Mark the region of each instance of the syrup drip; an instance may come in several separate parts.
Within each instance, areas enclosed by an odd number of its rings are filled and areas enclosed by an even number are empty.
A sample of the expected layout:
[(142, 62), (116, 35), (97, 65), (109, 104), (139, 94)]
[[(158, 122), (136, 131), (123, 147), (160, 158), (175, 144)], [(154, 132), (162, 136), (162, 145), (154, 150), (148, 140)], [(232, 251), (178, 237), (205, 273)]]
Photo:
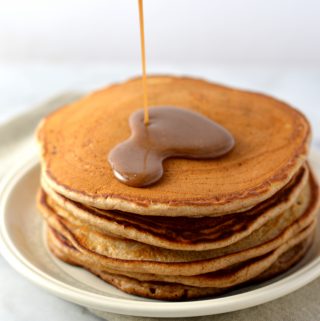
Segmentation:
[(140, 30), (141, 50), (142, 73), (142, 85), (143, 93), (144, 113), (144, 121), (145, 125), (148, 125), (149, 121), (148, 102), (147, 82), (146, 69), (146, 64), (145, 43), (144, 22), (143, 4), (143, 0), (138, 0), (139, 6), (139, 12)]
[(139, 110), (133, 113), (129, 119), (129, 123), (132, 133), (130, 138), (116, 146), (109, 154), (108, 160), (117, 179), (127, 185), (137, 187), (142, 187), (150, 185), (160, 180), (163, 175), (163, 161), (168, 158), (173, 157), (180, 157), (198, 159), (209, 159), (219, 157), (229, 152), (234, 147), (234, 138), (227, 130), (215, 122), (200, 114), (186, 109), (165, 106), (163, 107), (153, 107), (149, 108), (150, 117), (148, 127), (144, 123), (144, 110)]

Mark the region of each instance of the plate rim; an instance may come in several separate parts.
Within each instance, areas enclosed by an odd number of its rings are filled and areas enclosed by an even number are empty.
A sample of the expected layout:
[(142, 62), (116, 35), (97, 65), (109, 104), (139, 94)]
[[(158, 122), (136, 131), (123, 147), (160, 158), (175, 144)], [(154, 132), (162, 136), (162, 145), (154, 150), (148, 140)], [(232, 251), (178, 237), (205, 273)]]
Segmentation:
[[(30, 171), (39, 164), (38, 154), (34, 153), (32, 155), (16, 163), (0, 182), (0, 250), (2, 255), (15, 270), (37, 285), (58, 296), (68, 301), (93, 309), (109, 312), (127, 315), (150, 317), (188, 317), (210, 315), (235, 311), (251, 307), (274, 300), (295, 291), (320, 276), (320, 257), (313, 260), (298, 270), (283, 278), (260, 288), (226, 297), (180, 302), (148, 301), (135, 301), (128, 298), (115, 298), (108, 295), (97, 294), (64, 283), (49, 275), (35, 266), (23, 256), (15, 246), (6, 227), (6, 213), (7, 201), (15, 185)], [(311, 148), (310, 158), (320, 163), (320, 152)]]

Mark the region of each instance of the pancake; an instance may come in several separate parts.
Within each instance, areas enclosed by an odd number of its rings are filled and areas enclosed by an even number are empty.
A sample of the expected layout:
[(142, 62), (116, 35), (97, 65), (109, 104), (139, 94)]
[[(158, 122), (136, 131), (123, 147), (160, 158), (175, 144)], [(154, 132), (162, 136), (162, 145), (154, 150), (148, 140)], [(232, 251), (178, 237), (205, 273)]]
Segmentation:
[(148, 89), (152, 106), (172, 106), (181, 107), (198, 112), (219, 123), (232, 133), (236, 142), (235, 148), (228, 154), (221, 158), (212, 160), (193, 160), (174, 158), (164, 161), (164, 176), (158, 183), (143, 189), (126, 186), (115, 179), (106, 158), (112, 148), (130, 136), (128, 117), (141, 106), (141, 79), (136, 79), (98, 91), (49, 115), (39, 126), (37, 137), (41, 150), (43, 180), (55, 191), (68, 199), (96, 208), (116, 210), (144, 215), (175, 216), (218, 216), (245, 211), (262, 202), (278, 192), (293, 178), (306, 159), (310, 134), (309, 124), (303, 115), (286, 104), (273, 98), (260, 94), (237, 90), (212, 84), (205, 81), (188, 78), (149, 76), (148, 81)]
[(255, 277), (260, 274), (272, 265), (284, 253), (289, 249), (303, 241), (305, 238), (313, 233), (315, 226), (315, 220), (309, 226), (304, 229), (274, 250), (266, 254), (244, 262), (230, 266), (226, 268), (217, 271), (199, 275), (182, 276), (180, 275), (166, 275), (147, 273), (139, 273), (123, 271), (105, 267), (95, 260), (89, 261), (92, 259), (86, 256), (85, 261), (92, 267), (100, 269), (108, 273), (116, 274), (116, 273), (137, 279), (141, 281), (157, 281), (162, 282), (177, 283), (185, 285), (200, 287), (230, 287), (247, 281)]
[[(246, 278), (239, 279), (233, 282), (238, 285), (230, 287), (197, 287), (173, 283), (154, 281), (140, 281), (132, 277), (109, 273), (91, 266), (86, 266), (86, 261), (82, 259), (84, 257), (80, 253), (53, 229), (48, 229), (48, 243), (51, 250), (55, 255), (65, 262), (85, 267), (93, 273), (100, 277), (105, 281), (128, 293), (156, 299), (167, 300), (186, 300), (209, 296), (218, 295), (231, 290), (243, 282)], [(311, 243), (313, 233), (309, 233), (303, 240), (290, 247), (281, 255), (275, 260), (273, 264), (251, 280), (244, 283), (245, 284), (259, 282), (270, 278), (288, 269), (304, 256)], [(218, 278), (222, 278), (227, 275), (235, 275), (231, 270), (225, 273), (221, 272)]]
[[(53, 208), (56, 213), (73, 223), (78, 220), (77, 225), (88, 225), (102, 232), (138, 241), (144, 243), (170, 249), (193, 251), (201, 251), (229, 246), (237, 242), (251, 234), (256, 230), (285, 211), (295, 203), (302, 203), (308, 196), (304, 194), (311, 192), (301, 190), (306, 186), (309, 170), (305, 165), (300, 170), (286, 186), (271, 198), (247, 211), (218, 217), (204, 217), (198, 218), (180, 217), (142, 216), (116, 211), (108, 211), (86, 206), (67, 199), (53, 190), (42, 181), (42, 185), (49, 197), (45, 196), (47, 205)], [(264, 229), (261, 234), (266, 234), (266, 230)]]
[(304, 198), (297, 200), (301, 203), (295, 205), (277, 218), (269, 222), (242, 241), (228, 247), (209, 251), (180, 251), (168, 250), (144, 244), (134, 241), (101, 234), (88, 226), (74, 225), (64, 218), (58, 216), (50, 206), (45, 203), (45, 199), (40, 195), (39, 208), (49, 225), (61, 235), (90, 261), (98, 262), (102, 267), (120, 271), (158, 274), (191, 276), (198, 274), (209, 273), (271, 252), (284, 245), (312, 223), (316, 216), (319, 199), (319, 191), (315, 182), (311, 179), (305, 190)]
[[(223, 126), (235, 138), (235, 147), (223, 156), (212, 159), (169, 158), (163, 162), (164, 176), (154, 184), (143, 188), (125, 185), (116, 179), (108, 160), (111, 150), (130, 136), (129, 117), (141, 107), (141, 79), (135, 79), (100, 90), (78, 101), (63, 107), (45, 118), (37, 128), (37, 138), (41, 153), (41, 179), (37, 205), (47, 227), (48, 245), (53, 254), (63, 261), (85, 268), (109, 283), (128, 293), (156, 299), (175, 300), (193, 299), (208, 296), (216, 296), (246, 285), (263, 281), (285, 271), (300, 260), (310, 246), (316, 225), (319, 202), (319, 188), (307, 160), (310, 131), (309, 123), (302, 114), (285, 103), (265, 95), (220, 86), (196, 79), (165, 76), (149, 76), (148, 81), (150, 105), (182, 108), (199, 113)], [(155, 135), (155, 141), (148, 140), (152, 150), (158, 142)], [(180, 133), (180, 138), (185, 142), (185, 135)], [(151, 113), (150, 122), (155, 121)], [(175, 120), (171, 119), (174, 128)]]

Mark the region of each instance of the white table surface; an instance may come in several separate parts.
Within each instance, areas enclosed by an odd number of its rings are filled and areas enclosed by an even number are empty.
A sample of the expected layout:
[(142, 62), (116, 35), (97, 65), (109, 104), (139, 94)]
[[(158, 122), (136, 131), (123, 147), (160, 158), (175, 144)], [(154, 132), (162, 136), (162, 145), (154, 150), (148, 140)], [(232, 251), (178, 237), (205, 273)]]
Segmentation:
[[(139, 66), (113, 65), (94, 63), (55, 64), (51, 63), (30, 63), (0, 64), (0, 125), (21, 112), (26, 111), (34, 105), (39, 103), (64, 91), (74, 90), (87, 91), (139, 74), (140, 70)], [(320, 149), (320, 67), (304, 66), (283, 67), (279, 66), (246, 66), (240, 65), (200, 66), (202, 65), (176, 66), (155, 66), (151, 72), (186, 74), (197, 76), (238, 87), (268, 93), (288, 102), (303, 111), (311, 121), (314, 133), (313, 146)], [(99, 320), (84, 309), (57, 298), (36, 287), (19, 275), (0, 257), (0, 321), (49, 321), (54, 320), (67, 321), (72, 320), (83, 321)]]

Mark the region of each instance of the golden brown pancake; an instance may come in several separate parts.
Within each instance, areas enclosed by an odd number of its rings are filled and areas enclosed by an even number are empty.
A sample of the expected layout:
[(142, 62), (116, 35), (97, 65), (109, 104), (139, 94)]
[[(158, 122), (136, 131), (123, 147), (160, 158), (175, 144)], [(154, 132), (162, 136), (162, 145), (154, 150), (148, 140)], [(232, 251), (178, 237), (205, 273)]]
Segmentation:
[(297, 172), (306, 159), (310, 134), (310, 129), (307, 121), (303, 115), (283, 102), (264, 95), (234, 89), (209, 83), (205, 81), (187, 78), (153, 76), (148, 78), (148, 88), (152, 106), (172, 106), (181, 107), (198, 112), (219, 123), (232, 133), (236, 142), (235, 148), (226, 156), (212, 160), (191, 160), (174, 158), (164, 161), (164, 176), (158, 183), (143, 189), (126, 186), (115, 179), (107, 160), (107, 155), (112, 148), (130, 136), (128, 117), (141, 106), (141, 79), (136, 79), (98, 91), (49, 115), (42, 123), (38, 131), (38, 139), (41, 149), (43, 172), (43, 180), (54, 190), (67, 198), (95, 208), (109, 209), (146, 215), (175, 216), (207, 216), (222, 215), (244, 211), (269, 198), (284, 187)]
[(49, 115), (38, 127), (37, 136), (41, 152), (41, 184), (37, 204), (47, 226), (49, 248), (60, 260), (83, 267), (113, 285), (126, 292), (156, 299), (179, 300), (219, 295), (244, 285), (262, 281), (285, 271), (302, 258), (310, 245), (316, 224), (319, 204), (319, 188), (307, 160), (310, 129), (308, 122), (302, 114), (285, 103), (265, 95), (220, 86), (196, 79), (164, 76), (149, 76), (148, 87), (152, 106), (173, 106), (198, 112), (226, 128), (235, 138), (235, 148), (220, 158), (203, 160), (172, 158), (164, 160), (164, 175), (160, 181), (145, 188), (134, 188), (121, 183), (115, 178), (107, 159), (111, 149), (131, 136), (128, 120), (131, 114), (141, 107), (141, 79), (134, 79), (96, 92)]
[(121, 239), (98, 232), (87, 225), (83, 226), (74, 222), (70, 223), (67, 219), (56, 214), (41, 196), (39, 202), (39, 209), (44, 216), (48, 224), (67, 240), (75, 248), (90, 260), (110, 271), (116, 270), (128, 273), (132, 272), (141, 273), (189, 276), (216, 271), (269, 253), (289, 242), (314, 222), (319, 200), (319, 191), (315, 182), (311, 180), (306, 189), (303, 197), (293, 207), (269, 222), (243, 240), (224, 248), (208, 251), (180, 251), (168, 250), (126, 239)]
[[(48, 229), (48, 241), (50, 249), (56, 256), (67, 263), (83, 266), (93, 273), (100, 277), (105, 281), (128, 293), (156, 299), (167, 300), (188, 300), (208, 296), (216, 296), (220, 294), (233, 289), (241, 284), (247, 284), (265, 280), (285, 271), (302, 258), (311, 244), (312, 236), (312, 232), (301, 240), (292, 243), (296, 245), (289, 246), (287, 250), (276, 259), (269, 267), (265, 269), (251, 280), (246, 282), (247, 274), (245, 273), (239, 277), (236, 272), (231, 270), (227, 271), (221, 271), (218, 280), (225, 278), (233, 279), (232, 286), (226, 286), (225, 282), (222, 287), (209, 287), (205, 286), (199, 287), (185, 285), (172, 282), (156, 281), (142, 281), (135, 278), (117, 274), (113, 274), (102, 269), (95, 267), (94, 264), (87, 265), (87, 261), (83, 260), (83, 256), (57, 232), (52, 229)], [(250, 262), (251, 267), (266, 259), (263, 257), (254, 262)], [(245, 271), (246, 267), (241, 267)]]
[[(41, 202), (48, 202), (47, 206), (51, 206), (56, 213), (70, 221), (80, 220), (77, 225), (89, 225), (103, 232), (138, 241), (144, 243), (170, 249), (175, 249), (187, 251), (201, 251), (229, 246), (246, 237), (288, 209), (295, 203), (303, 203), (304, 198), (307, 204), (306, 194), (308, 190), (301, 193), (307, 182), (309, 169), (304, 165), (288, 184), (271, 198), (244, 212), (221, 216), (196, 218), (188, 217), (177, 217), (143, 216), (116, 211), (101, 210), (69, 200), (51, 189), (44, 182), (42, 185), (49, 196), (42, 194), (45, 199)], [(285, 214), (289, 216), (294, 216), (294, 212)], [(266, 234), (265, 227), (260, 233)], [(314, 179), (310, 182), (315, 186)]]

